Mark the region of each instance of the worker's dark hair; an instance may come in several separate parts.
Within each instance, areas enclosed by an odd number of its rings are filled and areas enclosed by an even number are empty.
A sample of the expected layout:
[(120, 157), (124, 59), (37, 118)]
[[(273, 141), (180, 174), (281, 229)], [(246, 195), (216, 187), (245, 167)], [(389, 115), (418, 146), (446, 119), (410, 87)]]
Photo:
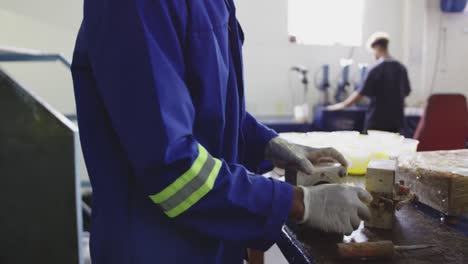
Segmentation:
[(389, 39), (385, 37), (378, 37), (380, 38), (376, 38), (371, 44), (371, 47), (374, 48), (378, 47), (382, 49), (387, 50), (388, 48), (389, 43)]

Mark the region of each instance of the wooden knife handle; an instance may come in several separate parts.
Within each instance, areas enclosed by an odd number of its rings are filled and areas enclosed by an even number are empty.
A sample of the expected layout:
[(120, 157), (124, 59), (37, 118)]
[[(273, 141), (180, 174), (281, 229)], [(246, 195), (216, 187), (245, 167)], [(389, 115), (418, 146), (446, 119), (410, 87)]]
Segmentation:
[(391, 258), (394, 254), (395, 249), (394, 244), (390, 241), (380, 241), (376, 242), (352, 243), (341, 243), (337, 244), (338, 248), (338, 255), (342, 258)]

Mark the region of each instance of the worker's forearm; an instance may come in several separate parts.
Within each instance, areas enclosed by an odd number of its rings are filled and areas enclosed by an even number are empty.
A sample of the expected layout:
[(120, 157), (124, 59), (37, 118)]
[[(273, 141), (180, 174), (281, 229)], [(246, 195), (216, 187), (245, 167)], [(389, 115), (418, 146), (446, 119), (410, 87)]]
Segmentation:
[(303, 219), (305, 207), (304, 209), (304, 194), (302, 189), (298, 187), (294, 187), (293, 194), (293, 199), (291, 209), (289, 216), (291, 218), (297, 221), (299, 221)]
[(363, 96), (358, 93), (360, 92), (356, 92), (356, 91), (352, 93), (351, 96), (346, 99), (343, 104), (344, 104), (345, 108), (346, 107), (350, 106), (357, 102), (363, 98)]

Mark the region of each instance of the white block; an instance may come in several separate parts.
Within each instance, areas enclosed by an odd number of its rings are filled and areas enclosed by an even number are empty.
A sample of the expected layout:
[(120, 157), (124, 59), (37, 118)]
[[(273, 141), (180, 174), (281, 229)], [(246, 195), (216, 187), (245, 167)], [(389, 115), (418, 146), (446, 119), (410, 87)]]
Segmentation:
[(372, 160), (368, 166), (366, 178), (366, 190), (370, 192), (387, 193), (393, 193), (393, 190), (395, 181), (396, 161), (392, 160)]

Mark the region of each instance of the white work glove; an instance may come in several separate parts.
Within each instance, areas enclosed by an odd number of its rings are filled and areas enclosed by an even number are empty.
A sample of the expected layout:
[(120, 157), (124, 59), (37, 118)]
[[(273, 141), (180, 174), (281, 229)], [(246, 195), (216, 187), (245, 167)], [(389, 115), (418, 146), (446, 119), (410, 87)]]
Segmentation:
[(333, 148), (314, 148), (290, 143), (287, 141), (279, 137), (274, 137), (267, 145), (265, 151), (265, 158), (273, 162), (275, 166), (282, 168), (288, 167), (296, 169), (306, 174), (310, 175), (314, 174), (315, 167), (314, 169), (313, 163), (317, 163), (321, 160), (325, 159), (328, 160), (332, 159), (338, 162), (345, 167), (349, 166), (343, 155)]
[(339, 233), (348, 235), (358, 228), (362, 220), (368, 220), (371, 215), (369, 209), (363, 202), (371, 203), (373, 197), (362, 188), (351, 186), (336, 184), (326, 184), (324, 185), (308, 187), (300, 186), (304, 193), (304, 218), (298, 223), (327, 232)]

